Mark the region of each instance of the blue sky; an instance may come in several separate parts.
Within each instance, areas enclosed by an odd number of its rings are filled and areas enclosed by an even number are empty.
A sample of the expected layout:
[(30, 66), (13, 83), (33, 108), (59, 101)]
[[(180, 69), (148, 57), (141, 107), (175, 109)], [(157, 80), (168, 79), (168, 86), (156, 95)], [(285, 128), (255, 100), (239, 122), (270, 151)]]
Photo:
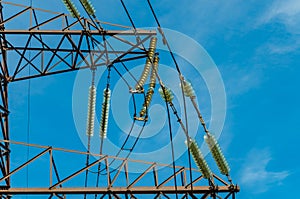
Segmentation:
[[(232, 168), (231, 174), (234, 182), (239, 184), (241, 188), (238, 198), (252, 199), (292, 197), (297, 193), (291, 188), (296, 184), (299, 177), (299, 157), (297, 147), (299, 140), (299, 126), (296, 119), (300, 111), (299, 104), (300, 97), (299, 88), (300, 38), (300, 4), (298, 0), (246, 1), (229, 0), (216, 2), (203, 0), (199, 1), (186, 0), (176, 2), (168, 0), (152, 1), (162, 26), (181, 32), (192, 38), (202, 45), (214, 61), (220, 72), (224, 82), (227, 100), (226, 118), (224, 128), (219, 141), (222, 148)], [(32, 80), (31, 83), (30, 142), (48, 145), (50, 140), (57, 139), (53, 145), (85, 150), (78, 136), (73, 134), (62, 133), (52, 136), (52, 132), (61, 132), (76, 131), (72, 116), (72, 90), (75, 78), (75, 74), (65, 74), (42, 79)], [(21, 129), (26, 129), (27, 122), (23, 119), (27, 117), (27, 93), (28, 81), (18, 82), (11, 86), (10, 102), (12, 111), (11, 119), (12, 139), (27, 141)], [(99, 2), (92, 1), (95, 5), (100, 20), (115, 22), (129, 26), (129, 22), (125, 16), (119, 1)], [(126, 1), (138, 27), (151, 26), (156, 26), (145, 1), (132, 1)], [(66, 12), (61, 2), (56, 0), (50, 5), (45, 0), (33, 1), (33, 5), (61, 12)], [(204, 100), (200, 98), (205, 120), (210, 119), (209, 98), (204, 84), (195, 89), (204, 90)], [(41, 115), (41, 107), (44, 103), (46, 106)], [(72, 138), (72, 142), (63, 141)], [(98, 94), (101, 99), (100, 89)]]

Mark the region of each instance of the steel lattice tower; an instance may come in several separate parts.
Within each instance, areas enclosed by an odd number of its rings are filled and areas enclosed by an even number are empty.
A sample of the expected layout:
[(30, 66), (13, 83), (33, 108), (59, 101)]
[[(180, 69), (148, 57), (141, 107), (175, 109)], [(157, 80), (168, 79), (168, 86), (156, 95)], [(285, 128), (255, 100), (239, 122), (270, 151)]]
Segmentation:
[[(9, 120), (8, 85), (14, 82), (34, 78), (75, 71), (88, 68), (92, 65), (98, 67), (147, 57), (147, 53), (140, 46), (158, 33), (153, 30), (133, 30), (128, 27), (124, 27), (107, 23), (107, 26), (114, 27), (110, 30), (106, 29), (99, 30), (91, 20), (83, 17), (72, 19), (68, 15), (17, 4), (0, 1), (0, 45), (1, 65), (0, 78), (1, 84), (0, 88), (1, 98), (0, 110), (1, 120), (0, 162), (0, 194), (1, 198), (9, 198), (14, 195), (43, 195), (50, 197), (63, 198), (68, 195), (81, 194), (97, 194), (111, 198), (135, 198), (142, 194), (150, 195), (154, 198), (164, 197), (169, 198), (176, 193), (181, 195), (181, 198), (205, 198), (209, 197), (216, 198), (221, 196), (225, 198), (235, 198), (235, 193), (239, 191), (239, 187), (231, 184), (219, 177), (213, 174), (213, 183), (207, 186), (199, 185), (203, 178), (199, 170), (176, 166), (176, 173), (167, 176), (160, 174), (158, 167), (164, 166), (172, 170), (171, 166), (156, 163), (137, 161), (105, 155), (93, 154), (99, 158), (95, 161), (86, 166), (81, 166), (68, 176), (60, 176), (53, 155), (57, 153), (74, 153), (87, 156), (87, 152), (83, 152), (15, 142), (10, 140), (9, 133)], [(28, 188), (24, 187), (16, 188), (11, 186), (11, 180), (16, 173), (41, 157), (47, 158), (49, 162), (49, 186)], [(101, 162), (105, 165), (106, 173), (105, 177), (107, 186), (103, 187), (64, 187), (63, 185), (75, 177), (85, 172)], [(12, 143), (36, 148), (41, 151), (29, 160), (11, 169), (10, 155)], [(125, 45), (127, 49), (113, 49), (103, 45), (103, 39), (107, 36)], [(129, 163), (144, 164), (147, 168), (141, 174), (133, 176), (128, 172)], [(8, 24), (21, 17), (27, 20), (27, 28), (17, 29), (7, 29)], [(108, 162), (115, 159), (120, 162), (120, 170), (115, 173), (110, 173)], [(6, 6), (18, 7), (18, 12), (5, 16), (3, 11)], [(171, 186), (169, 182), (178, 177), (178, 187)], [(188, 182), (187, 172), (193, 172), (194, 179)], [(121, 179), (125, 183), (121, 186), (115, 186), (116, 181)], [(133, 40), (126, 40), (121, 36), (140, 38)], [(47, 18), (39, 18), (40, 13), (47, 14)], [(25, 45), (20, 45), (16, 38), (20, 38)], [(10, 57), (14, 57), (17, 61), (11, 64)], [(96, 48), (91, 47), (93, 42), (99, 44)], [(58, 42), (54, 45), (51, 41), (54, 37)], [(31, 71), (30, 75), (25, 72), (29, 67)], [(147, 177), (153, 180), (142, 181)], [(143, 182), (143, 186), (138, 186), (141, 182)], [(31, 51), (31, 57), (27, 53)], [(109, 55), (114, 55), (114, 59)]]

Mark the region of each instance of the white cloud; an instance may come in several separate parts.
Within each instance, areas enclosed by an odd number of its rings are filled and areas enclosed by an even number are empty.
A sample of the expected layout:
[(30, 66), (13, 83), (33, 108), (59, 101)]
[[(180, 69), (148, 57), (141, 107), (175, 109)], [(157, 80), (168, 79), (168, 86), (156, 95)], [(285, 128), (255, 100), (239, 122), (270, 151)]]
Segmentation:
[(278, 21), (284, 24), (288, 32), (292, 34), (299, 34), (300, 32), (300, 23), (299, 19), (300, 15), (300, 1), (296, 0), (291, 0), (283, 1), (277, 0), (270, 6), (269, 10), (268, 8), (259, 20), (258, 19), (258, 24), (265, 24), (270, 23), (276, 21)]
[(244, 19), (249, 17), (253, 5), (244, 1), (231, 0), (223, 1), (197, 1), (187, 0), (176, 2), (176, 4), (170, 4), (170, 0), (163, 0), (158, 2), (156, 7), (164, 7), (167, 11), (159, 15), (159, 19), (163, 27), (174, 28), (180, 30), (196, 39), (200, 39), (204, 41), (212, 39), (212, 35), (217, 35), (221, 32), (226, 31), (226, 35), (222, 35), (227, 39), (229, 38), (234, 34), (241, 31), (247, 27), (251, 22), (249, 19), (246, 24)]
[(292, 38), (290, 42), (287, 39), (285, 43), (283, 43), (279, 44), (275, 42), (271, 43), (268, 43), (257, 49), (258, 53), (262, 53), (263, 52), (267, 50), (265, 49), (269, 50), (267, 52), (271, 54), (284, 54), (295, 51), (296, 50), (299, 48), (300, 40), (295, 39), (297, 38)]
[(273, 2), (273, 3), (258, 20), (258, 26), (263, 25), (275, 23), (279, 23), (283, 25), (287, 34), (263, 46), (264, 52), (266, 48), (271, 54), (282, 54), (292, 52), (299, 48), (300, 40), (299, 33), (300, 35), (300, 23), (299, 19), (300, 15), (300, 1), (296, 0), (291, 0), (283, 1), (277, 0)]
[(300, 23), (298, 19), (299, 19), (300, 11), (300, 2), (297, 0), (292, 0), (282, 1), (276, 0), (270, 8), (264, 15), (262, 18), (262, 23), (267, 23), (271, 21), (272, 20), (277, 19), (284, 23), (290, 31), (295, 31), (299, 32), (300, 30), (298, 26)]
[(287, 171), (268, 171), (267, 167), (271, 160), (272, 160), (271, 155), (268, 149), (264, 149), (260, 150), (256, 149), (254, 149), (249, 152), (247, 159), (242, 168), (240, 174), (240, 182), (245, 188), (250, 189), (255, 193), (260, 193), (268, 191), (271, 187), (275, 186), (279, 186), (285, 178), (286, 178), (291, 174)]

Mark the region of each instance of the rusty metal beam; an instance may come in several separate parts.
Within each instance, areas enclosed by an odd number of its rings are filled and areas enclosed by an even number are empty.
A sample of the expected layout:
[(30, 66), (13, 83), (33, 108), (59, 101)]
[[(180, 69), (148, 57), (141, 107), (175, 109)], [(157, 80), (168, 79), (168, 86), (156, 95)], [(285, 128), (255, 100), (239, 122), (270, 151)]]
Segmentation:
[[(204, 197), (208, 196), (212, 194), (217, 195), (221, 193), (227, 194), (226, 198), (234, 197), (236, 192), (238, 192), (240, 188), (237, 186), (232, 185), (210, 186), (201, 186), (194, 184), (194, 183), (203, 178), (197, 178), (191, 182), (193, 183), (193, 190), (189, 185), (185, 186), (186, 178), (186, 172), (190, 169), (178, 166), (178, 171), (174, 174), (165, 178), (163, 172), (161, 172), (155, 167), (166, 167), (166, 169), (172, 169), (171, 165), (165, 165), (157, 163), (134, 160), (119, 158), (117, 157), (98, 155), (99, 159), (88, 165), (83, 167), (68, 175), (64, 179), (60, 180), (58, 176), (58, 172), (54, 161), (53, 154), (58, 152), (61, 153), (65, 153), (64, 158), (68, 153), (85, 155), (90, 153), (66, 149), (49, 147), (45, 146), (23, 143), (5, 140), (0, 140), (1, 142), (27, 146), (44, 149), (42, 152), (35, 156), (30, 160), (22, 164), (2, 179), (10, 178), (12, 179), (15, 173), (31, 163), (49, 152), (49, 158), (50, 162), (49, 171), (45, 171), (50, 174), (49, 176), (49, 185), (43, 185), (42, 187), (18, 188), (11, 188), (8, 186), (4, 186), (0, 188), (0, 195), (50, 195), (50, 199), (53, 196), (73, 194), (96, 194), (109, 195), (115, 198), (123, 198), (129, 195), (131, 198), (135, 198), (134, 194), (147, 194), (152, 195), (157, 198), (161, 195), (167, 198), (171, 195), (177, 193), (191, 196), (193, 198), (194, 194), (203, 194)], [(61, 187), (74, 177), (100, 163), (101, 161), (105, 161), (106, 172), (107, 184), (100, 187), (83, 187), (79, 182), (78, 187)], [(112, 186), (118, 177), (121, 178), (121, 169), (117, 172), (112, 180), (108, 165), (108, 159), (117, 159), (123, 161), (120, 167), (124, 167), (125, 178), (120, 179), (124, 185), (118, 185), (118, 187)], [(128, 173), (128, 162), (140, 164), (144, 164), (145, 170), (137, 177)], [(164, 185), (179, 174), (183, 175), (179, 184), (183, 184), (176, 188), (173, 186), (166, 186)], [(135, 185), (139, 182), (147, 175), (152, 175), (153, 181), (152, 180), (144, 182), (142, 186)], [(57, 178), (57, 183), (53, 185), (52, 172), (53, 167)], [(132, 181), (129, 186), (129, 176), (131, 176)], [(193, 169), (192, 171), (199, 174), (199, 171)], [(159, 174), (162, 181), (158, 180)], [(61, 165), (59, 169), (64, 169)]]
[[(9, 72), (7, 64), (7, 52), (5, 48), (7, 44), (6, 42), (5, 35), (1, 34), (1, 30), (2, 30), (6, 29), (5, 28), (4, 24), (0, 25), (0, 36), (1, 35), (3, 39), (0, 38), (0, 53), (1, 58), (0, 67), (1, 67), (0, 74), (0, 94), (1, 92), (0, 103), (1, 107), (0, 114), (0, 120), (1, 130), (2, 134), (0, 134), (1, 138), (9, 140), (9, 119), (8, 114), (9, 116), (8, 99), (8, 84), (7, 77), (9, 76)], [(0, 167), (1, 173), (0, 177), (5, 177), (10, 171), (10, 144), (8, 143), (1, 143), (0, 148), (1, 153), (0, 154)], [(0, 1), (0, 23), (4, 20), (2, 3)], [(5, 182), (5, 187), (10, 187), (10, 179), (6, 178), (4, 184)]]
[(85, 167), (84, 167), (81, 169), (70, 175), (64, 179), (50, 187), (49, 189), (53, 189), (60, 185), (76, 176), (92, 167), (97, 164), (101, 162), (102, 161), (107, 159), (107, 156), (106, 156), (102, 158), (101, 158), (98, 160), (97, 160)]
[[(105, 194), (109, 192), (117, 194), (124, 194), (128, 193), (137, 194), (157, 194), (161, 193), (170, 194), (175, 194), (175, 186), (167, 186), (158, 188), (154, 187), (147, 187), (142, 186), (140, 187), (131, 187), (129, 190), (125, 187), (111, 187), (110, 189), (104, 188), (95, 188), (97, 187), (91, 188), (80, 187), (62, 188), (51, 189), (47, 188), (12, 188), (5, 190), (0, 190), (0, 194), (10, 194), (14, 195), (31, 194), (35, 194), (39, 195), (44, 194)], [(229, 186), (219, 186), (213, 190), (210, 186), (194, 186), (193, 190), (188, 189), (183, 186), (178, 186), (176, 191), (180, 194), (188, 193), (199, 194), (205, 194), (213, 192), (217, 192), (221, 193), (228, 192), (233, 192), (231, 191), (238, 192), (240, 189), (238, 185), (233, 188)]]
[(0, 183), (3, 179), (4, 180), (8, 178), (18, 171), (20, 170), (31, 163), (39, 158), (44, 155), (51, 150), (51, 147), (49, 147), (49, 148), (40, 153), (29, 160), (25, 163), (20, 166), (12, 171), (8, 174), (0, 179)]
[(151, 170), (155, 167), (156, 163), (153, 163), (150, 167), (146, 169), (143, 173), (130, 184), (127, 188), (128, 189), (132, 187), (142, 178)]
[(127, 160), (124, 160), (120, 166), (120, 168), (116, 174), (115, 175), (108, 187), (111, 188), (118, 177), (120, 173), (122, 170), (121, 168), (123, 168), (127, 162)]
[(1, 31), (1, 34), (12, 35), (29, 35), (34, 34), (53, 35), (64, 35), (68, 34), (73, 35), (92, 35), (96, 36), (97, 35), (103, 36), (126, 35), (133, 35), (131, 36), (140, 35), (151, 35), (153, 36), (157, 34), (156, 31), (152, 30), (137, 30), (136, 32), (132, 30), (105, 30), (101, 32), (102, 31), (94, 30), (5, 30)]
[(176, 178), (176, 177), (179, 173), (183, 172), (185, 168), (181, 168), (174, 174), (173, 174), (169, 177), (163, 182), (159, 185), (158, 184), (158, 188), (162, 187), (162, 186), (171, 180), (175, 178)]

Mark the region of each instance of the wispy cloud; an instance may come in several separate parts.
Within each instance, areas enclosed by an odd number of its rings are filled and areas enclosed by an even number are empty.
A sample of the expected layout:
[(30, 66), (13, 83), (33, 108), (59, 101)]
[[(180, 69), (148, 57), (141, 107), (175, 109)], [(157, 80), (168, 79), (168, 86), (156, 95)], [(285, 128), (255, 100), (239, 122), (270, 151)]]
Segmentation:
[(225, 81), (226, 91), (227, 95), (231, 96), (244, 94), (245, 93), (254, 88), (258, 87), (263, 81), (263, 72), (260, 66), (252, 66), (243, 64), (239, 65), (233, 65), (235, 64), (231, 65), (222, 66), (222, 64), (220, 68), (225, 70), (221, 70), (223, 77)]
[(263, 23), (268, 23), (272, 21), (277, 19), (286, 25), (289, 31), (299, 33), (300, 29), (299, 25), (300, 23), (299, 19), (300, 13), (300, 2), (297, 0), (292, 0), (282, 1), (276, 0), (272, 5), (266, 12), (261, 19), (262, 24)]
[[(167, 9), (167, 11), (159, 13), (159, 18), (162, 25), (170, 28), (175, 27), (179, 29), (179, 31), (183, 31), (197, 40), (205, 42), (213, 42), (214, 37), (223, 37), (226, 41), (238, 34), (242, 34), (252, 29), (255, 24), (257, 19), (269, 4), (259, 2), (231, 0), (223, 1), (195, 1), (189, 0), (181, 1), (175, 4), (170, 4), (168, 0), (161, 0), (156, 6)], [(220, 32), (225, 32), (227, 34), (220, 34)]]
[(272, 54), (281, 54), (288, 53), (294, 51), (299, 48), (300, 40), (300, 23), (299, 19), (300, 15), (300, 2), (297, 0), (291, 0), (283, 1), (277, 0), (273, 2), (273, 3), (257, 21), (258, 21), (258, 26), (275, 23), (282, 24), (286, 33), (285, 36), (283, 36), (263, 46), (264, 50), (266, 49)]
[(256, 149), (252, 149), (249, 153), (245, 162), (240, 172), (240, 182), (245, 188), (250, 189), (255, 193), (262, 193), (268, 191), (271, 187), (275, 186), (279, 186), (285, 178), (286, 178), (291, 174), (287, 171), (271, 171), (266, 168), (272, 159), (271, 155), (268, 149), (262, 149), (260, 150)]

